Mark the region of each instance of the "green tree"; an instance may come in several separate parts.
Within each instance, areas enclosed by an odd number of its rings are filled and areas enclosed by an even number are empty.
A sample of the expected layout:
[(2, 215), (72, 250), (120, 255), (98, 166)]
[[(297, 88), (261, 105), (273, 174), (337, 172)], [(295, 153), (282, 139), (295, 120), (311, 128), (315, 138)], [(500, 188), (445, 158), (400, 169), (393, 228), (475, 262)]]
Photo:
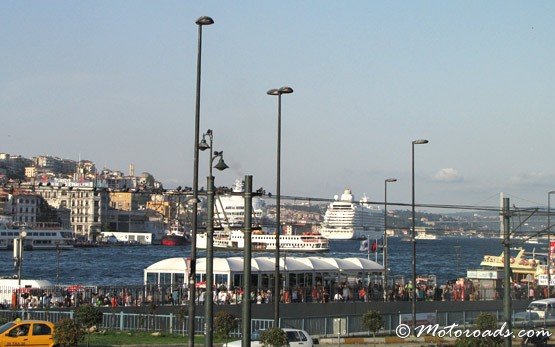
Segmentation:
[(77, 307), (75, 311), (75, 321), (84, 328), (85, 332), (87, 335), (87, 344), (89, 344), (90, 338), (91, 328), (95, 327), (102, 323), (103, 314), (101, 310), (98, 308), (89, 304)]
[(380, 330), (382, 328), (383, 324), (383, 319), (382, 314), (378, 311), (370, 310), (362, 316), (362, 325), (367, 329), (373, 333), (373, 338), (375, 339), (376, 332)]
[(216, 336), (225, 339), (227, 345), (231, 331), (237, 327), (237, 321), (235, 316), (230, 313), (223, 310), (216, 313), (214, 318), (215, 330)]
[(264, 347), (279, 347), (288, 346), (288, 343), (286, 333), (281, 329), (277, 327), (274, 327), (263, 331), (260, 336), (260, 341)]
[[(460, 339), (459, 337), (455, 343), (455, 347), (495, 347), (503, 345), (503, 337), (493, 337), (489, 336), (483, 337), (470, 337), (462, 336)], [(483, 332), (488, 331), (493, 333), (498, 329), (497, 324), (497, 320), (495, 316), (489, 313), (481, 312), (475, 320), (475, 331), (477, 330), (483, 333)]]
[(84, 332), (82, 327), (79, 323), (72, 319), (63, 319), (55, 324), (54, 338), (57, 344), (61, 346), (77, 346), (79, 342), (83, 341), (84, 337)]

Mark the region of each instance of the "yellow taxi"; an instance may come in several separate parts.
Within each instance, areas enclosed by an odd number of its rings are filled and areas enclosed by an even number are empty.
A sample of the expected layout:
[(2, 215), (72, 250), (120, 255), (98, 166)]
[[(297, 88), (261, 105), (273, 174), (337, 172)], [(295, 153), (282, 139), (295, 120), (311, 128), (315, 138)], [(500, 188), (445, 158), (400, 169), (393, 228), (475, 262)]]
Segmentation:
[(28, 346), (39, 347), (37, 346), (51, 347), (55, 346), (54, 335), (55, 326), (52, 322), (37, 320), (16, 320), (0, 326), (0, 346)]

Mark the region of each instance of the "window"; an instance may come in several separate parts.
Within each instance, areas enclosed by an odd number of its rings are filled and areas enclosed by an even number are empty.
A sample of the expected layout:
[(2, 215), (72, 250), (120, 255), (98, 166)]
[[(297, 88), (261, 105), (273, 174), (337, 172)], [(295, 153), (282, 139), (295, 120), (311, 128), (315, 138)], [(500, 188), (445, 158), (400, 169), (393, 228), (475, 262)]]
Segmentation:
[(19, 325), (12, 329), (8, 334), (8, 336), (13, 337), (23, 336), (27, 336), (29, 332), (30, 324), (21, 324), (23, 325)]
[(286, 333), (288, 342), (292, 342), (301, 341), (300, 337), (299, 336), (298, 332), (294, 331), (287, 331)]
[(49, 335), (53, 332), (51, 332), (51, 328), (48, 325), (44, 324), (34, 324), (33, 329), (33, 335)]

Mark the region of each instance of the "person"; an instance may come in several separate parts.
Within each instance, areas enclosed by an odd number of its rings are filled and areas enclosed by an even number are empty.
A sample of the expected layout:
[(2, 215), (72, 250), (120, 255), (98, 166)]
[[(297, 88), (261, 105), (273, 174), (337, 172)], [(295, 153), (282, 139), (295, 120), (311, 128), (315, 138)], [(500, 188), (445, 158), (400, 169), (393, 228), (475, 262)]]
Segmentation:
[(333, 300), (337, 302), (342, 301), (343, 299), (343, 298), (339, 291), (338, 290), (334, 296)]

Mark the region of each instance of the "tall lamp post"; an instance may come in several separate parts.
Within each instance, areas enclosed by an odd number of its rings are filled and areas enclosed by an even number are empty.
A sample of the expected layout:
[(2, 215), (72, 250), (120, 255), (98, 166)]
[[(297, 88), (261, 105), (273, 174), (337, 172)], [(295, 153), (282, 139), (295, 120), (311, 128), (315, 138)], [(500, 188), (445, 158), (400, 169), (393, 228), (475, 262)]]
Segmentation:
[(414, 151), (415, 145), (426, 144), (430, 141), (424, 139), (420, 139), (412, 141), (412, 231), (411, 235), (412, 247), (412, 297), (412, 324), (415, 334), (416, 332), (416, 289), (417, 285), (416, 280), (416, 250), (415, 227), (415, 178)]
[(13, 247), (14, 255), (14, 262), (15, 270), (17, 271), (18, 283), (17, 305), (19, 305), (21, 294), (21, 278), (22, 266), (23, 256), (24, 244), (27, 233), (24, 225), (20, 230), (19, 237), (14, 240), (14, 249)]
[(280, 248), (279, 239), (281, 226), (280, 215), (280, 181), (281, 149), (281, 98), (282, 94), (288, 94), (293, 93), (293, 88), (285, 86), (278, 89), (272, 89), (267, 92), (268, 95), (274, 96), (278, 96), (278, 113), (277, 136), (277, 166), (276, 189), (276, 221), (275, 244), (276, 251), (275, 252), (274, 291), (274, 326), (279, 328), (279, 315), (280, 293), (279, 286), (280, 288), (279, 274)]
[(548, 259), (547, 263), (548, 281), (548, 297), (551, 297), (551, 265), (552, 257), (550, 232), (551, 228), (550, 219), (550, 196), (555, 193), (555, 191), (549, 191), (548, 194), (548, 225), (547, 229), (548, 245)]
[(383, 258), (384, 274), (383, 278), (384, 284), (383, 282), (384, 292), (384, 301), (387, 301), (387, 292), (388, 270), (388, 262), (387, 253), (388, 249), (387, 236), (387, 184), (395, 182), (398, 180), (395, 178), (389, 178), (384, 181), (384, 224), (383, 247)]
[[(196, 23), (198, 26), (198, 43), (197, 66), (196, 96), (195, 117), (194, 161), (193, 184), (193, 197), (194, 201), (198, 201), (198, 180), (199, 170), (198, 166), (199, 160), (199, 147), (200, 105), (201, 68), (202, 29), (203, 26), (214, 24), (213, 18), (204, 16), (197, 19)], [(188, 281), (189, 293), (188, 321), (188, 347), (194, 347), (195, 323), (195, 300), (196, 264), (197, 252), (196, 245), (197, 223), (198, 203), (193, 204), (192, 219), (192, 225), (190, 265), (190, 269)]]
[(214, 178), (212, 175), (212, 169), (214, 160), (219, 157), (220, 159), (215, 168), (221, 171), (228, 168), (223, 159), (223, 151), (215, 151), (213, 155), (211, 154), (209, 163), (210, 165), (210, 175), (207, 181), (207, 222), (206, 231), (207, 235), (206, 256), (206, 283), (205, 306), (205, 346), (209, 347), (213, 346), (213, 273), (213, 262), (214, 252), (213, 247), (214, 225), (213, 221), (214, 205)]

